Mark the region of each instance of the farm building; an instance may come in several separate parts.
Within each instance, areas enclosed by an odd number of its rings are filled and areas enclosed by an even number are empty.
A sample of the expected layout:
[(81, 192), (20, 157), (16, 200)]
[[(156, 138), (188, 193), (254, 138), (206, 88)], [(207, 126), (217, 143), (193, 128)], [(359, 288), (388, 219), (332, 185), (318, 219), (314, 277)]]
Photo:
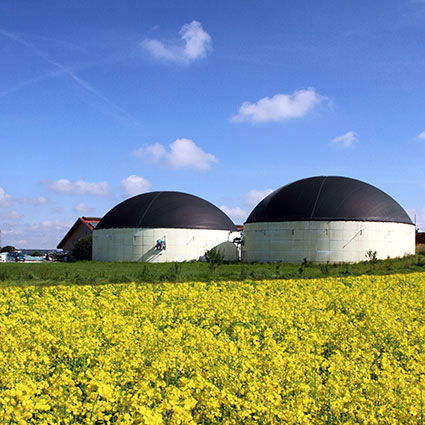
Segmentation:
[(109, 211), (100, 221), (93, 233), (93, 259), (99, 261), (132, 261), (157, 262), (200, 260), (204, 255), (206, 250), (217, 247), (225, 256), (226, 260), (234, 260), (238, 258), (238, 251), (232, 240), (239, 235), (234, 224), (226, 214), (212, 204), (198, 197), (180, 192), (162, 191), (142, 194), (128, 199), (119, 204)]
[(416, 234), (416, 245), (423, 244), (425, 244), (425, 232), (421, 232), (417, 231)]
[(407, 214), (399, 204), (387, 194), (373, 186), (355, 179), (332, 176), (322, 176), (303, 179), (279, 188), (260, 202), (250, 214), (244, 226), (245, 248), (245, 257), (247, 261), (269, 262), (297, 262), (310, 261), (318, 263), (337, 262), (359, 262), (367, 259), (367, 252), (371, 255), (376, 251), (377, 258), (398, 257), (415, 252), (415, 227)]
[(71, 252), (76, 242), (82, 238), (91, 235), (94, 229), (101, 219), (97, 217), (83, 217), (78, 218), (77, 220), (58, 245), (57, 248), (66, 251)]

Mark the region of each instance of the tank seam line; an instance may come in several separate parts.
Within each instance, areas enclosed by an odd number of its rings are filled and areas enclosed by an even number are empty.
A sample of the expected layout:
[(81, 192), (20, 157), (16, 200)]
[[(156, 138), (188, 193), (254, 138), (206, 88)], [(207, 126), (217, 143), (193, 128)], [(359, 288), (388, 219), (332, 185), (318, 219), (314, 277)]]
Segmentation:
[(149, 204), (147, 208), (146, 208), (144, 213), (138, 223), (138, 227), (140, 227), (142, 222), (153, 203), (162, 192), (158, 192), (158, 193), (152, 200)]
[(321, 184), (317, 195), (315, 201), (310, 217), (311, 218), (313, 218), (318, 201), (319, 198), (324, 184), (328, 177), (327, 175), (323, 180)]

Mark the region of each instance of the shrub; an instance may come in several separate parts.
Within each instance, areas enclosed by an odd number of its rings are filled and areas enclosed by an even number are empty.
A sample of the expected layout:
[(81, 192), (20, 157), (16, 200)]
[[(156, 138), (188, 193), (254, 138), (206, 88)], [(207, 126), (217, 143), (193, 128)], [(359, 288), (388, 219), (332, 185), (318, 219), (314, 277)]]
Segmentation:
[(175, 262), (170, 265), (170, 269), (166, 272), (160, 275), (160, 281), (176, 282), (177, 280), (178, 275), (180, 271), (180, 267), (179, 263)]
[(146, 264), (144, 264), (142, 270), (138, 273), (136, 274), (135, 279), (136, 280), (139, 282), (148, 282), (152, 280), (153, 278), (152, 274), (149, 271)]
[(370, 250), (366, 252), (366, 257), (368, 262), (372, 263), (376, 263), (377, 261), (377, 251), (374, 251)]
[(425, 255), (425, 244), (420, 244), (416, 245), (416, 254), (419, 255)]
[(73, 248), (71, 252), (72, 257), (76, 260), (79, 261), (88, 261), (92, 260), (92, 235), (85, 237), (77, 241)]
[(329, 274), (329, 261), (325, 264), (320, 264), (320, 269), (321, 273), (325, 275)]
[(222, 254), (219, 250), (215, 248), (211, 248), (205, 252), (205, 259), (207, 262), (209, 266), (211, 273), (214, 273), (216, 269), (219, 265), (223, 264), (224, 260), (224, 254)]

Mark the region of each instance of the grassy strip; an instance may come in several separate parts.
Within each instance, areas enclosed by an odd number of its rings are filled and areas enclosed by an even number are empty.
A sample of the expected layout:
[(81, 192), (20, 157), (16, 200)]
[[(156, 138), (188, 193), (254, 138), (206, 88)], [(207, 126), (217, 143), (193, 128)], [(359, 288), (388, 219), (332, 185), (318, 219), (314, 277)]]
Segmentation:
[(306, 262), (302, 264), (275, 263), (271, 264), (261, 264), (257, 263), (247, 264), (236, 263), (222, 264), (212, 271), (207, 263), (196, 262), (168, 263), (107, 263), (95, 262), (18, 264), (12, 263), (0, 263), (0, 286), (22, 285), (91, 284), (138, 282), (148, 282), (157, 283), (166, 281), (171, 282), (223, 280), (239, 280), (250, 279), (254, 280), (273, 279), (308, 278), (370, 274), (377, 275), (425, 271), (425, 255), (416, 255), (394, 259), (366, 261), (355, 264), (311, 264)]

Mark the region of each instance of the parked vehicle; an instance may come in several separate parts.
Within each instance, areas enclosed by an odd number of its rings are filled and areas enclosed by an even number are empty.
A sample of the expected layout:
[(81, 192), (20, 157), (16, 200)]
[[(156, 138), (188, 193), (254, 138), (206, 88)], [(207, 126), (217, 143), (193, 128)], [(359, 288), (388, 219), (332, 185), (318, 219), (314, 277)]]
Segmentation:
[(14, 251), (16, 252), (11, 252), (9, 253), (9, 257), (12, 261), (19, 262), (25, 262), (25, 256), (23, 253)]

